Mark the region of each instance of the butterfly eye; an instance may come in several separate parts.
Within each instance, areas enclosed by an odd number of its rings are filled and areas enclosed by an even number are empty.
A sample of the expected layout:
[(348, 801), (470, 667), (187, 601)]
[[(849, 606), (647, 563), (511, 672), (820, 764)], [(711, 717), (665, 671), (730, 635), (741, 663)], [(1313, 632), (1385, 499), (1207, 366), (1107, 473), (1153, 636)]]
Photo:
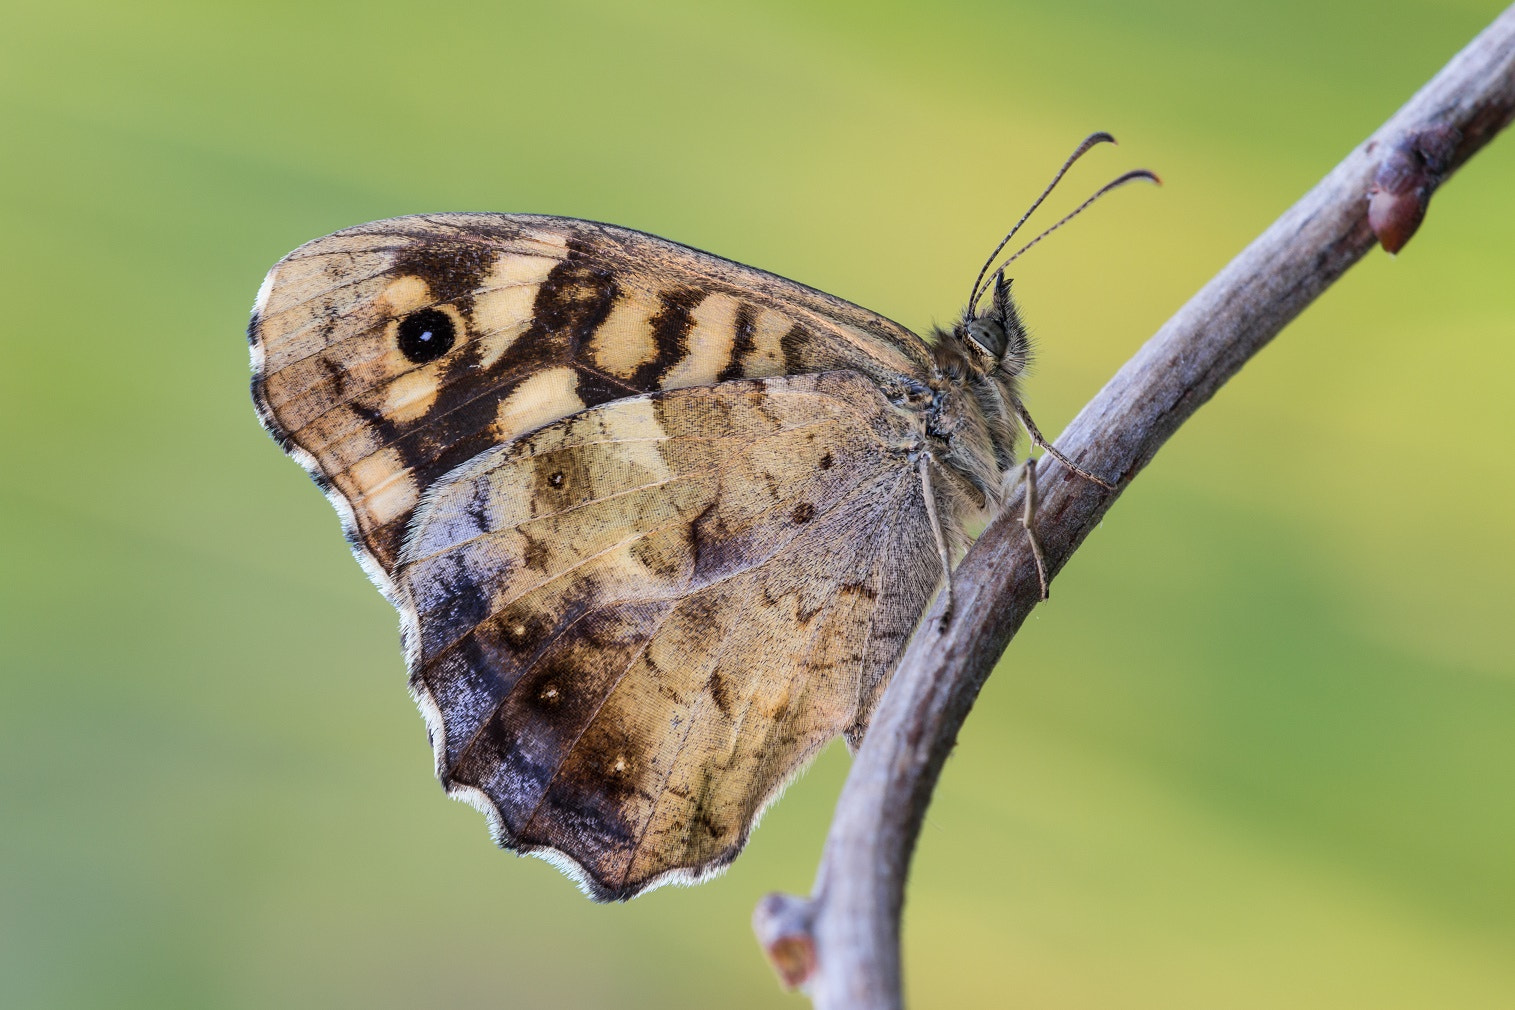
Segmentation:
[(986, 353), (997, 358), (1004, 354), (1007, 342), (1004, 329), (991, 319), (979, 318), (969, 323), (966, 328), (966, 334), (970, 340)]
[(433, 309), (426, 309), (411, 314), (401, 321), (398, 330), (398, 345), (403, 354), (413, 363), (420, 364), (435, 360), (451, 349), (455, 340), (455, 329), (452, 320), (443, 312)]

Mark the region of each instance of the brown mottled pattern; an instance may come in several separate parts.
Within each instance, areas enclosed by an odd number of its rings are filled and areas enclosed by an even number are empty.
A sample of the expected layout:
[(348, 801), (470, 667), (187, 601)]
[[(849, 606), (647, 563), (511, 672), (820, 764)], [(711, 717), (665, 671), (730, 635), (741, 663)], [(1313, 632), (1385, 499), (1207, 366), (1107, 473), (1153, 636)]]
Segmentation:
[[(566, 858), (596, 898), (624, 898), (670, 878), (699, 879), (736, 856), (761, 809), (824, 743), (841, 732), (855, 745), (899, 655), (943, 573), (910, 448), (921, 446), (922, 414), (904, 403), (933, 372), (932, 351), (918, 337), (874, 313), (778, 277), (633, 231), (580, 221), (520, 215), (441, 215), (376, 222), (303, 245), (270, 271), (250, 325), (254, 398), (266, 427), (333, 497), (361, 562), (402, 613), (412, 686), (430, 720), (442, 783), (488, 812), (501, 845)], [(451, 330), (452, 344), (432, 360), (411, 360), (397, 338), (402, 320), (419, 312)], [(954, 542), (962, 513), (983, 500), (938, 486), (937, 497)]]
[[(862, 687), (887, 675), (941, 573), (915, 478), (898, 447), (909, 429), (871, 384), (850, 371), (719, 384), (619, 400), (583, 411), (482, 455), (436, 490), (418, 519), (399, 576), (420, 618), (416, 689), (436, 699), (447, 717), (440, 748), (444, 781), (484, 792), (515, 847), (552, 846), (575, 858), (603, 897), (631, 895), (671, 869), (700, 870), (734, 857), (758, 811), (805, 760), (832, 737), (864, 720)], [(898, 592), (889, 565), (930, 573)]]

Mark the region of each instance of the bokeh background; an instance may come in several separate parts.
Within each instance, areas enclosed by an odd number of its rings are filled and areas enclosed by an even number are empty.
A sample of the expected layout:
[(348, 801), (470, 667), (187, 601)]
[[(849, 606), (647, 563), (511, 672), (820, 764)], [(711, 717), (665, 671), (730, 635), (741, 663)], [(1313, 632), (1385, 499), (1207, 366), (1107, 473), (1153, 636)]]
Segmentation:
[[(808, 888), (847, 755), (834, 747), (771, 813), (729, 875), (697, 889), (663, 889), (624, 906), (594, 907), (549, 865), (496, 852), (477, 813), (443, 798), (405, 681), (392, 612), (360, 574), (321, 495), (259, 429), (247, 397), (246, 314), (266, 267), (304, 240), (368, 219), (431, 210), (530, 210), (621, 222), (795, 277), (922, 329), (955, 313), (983, 256), (1085, 132), (1108, 128), (1124, 142), (1087, 158), (1048, 210), (1059, 213), (1120, 169), (1151, 166), (1167, 185), (1123, 190), (1017, 266), (1017, 287), (1042, 351), (1029, 405), (1056, 432), (1175, 307), (1392, 111), (1500, 9), (1482, 0), (1059, 1), (1040, 3), (342, 3), (11, 2), (0, 38), (0, 252), (5, 314), (0, 382), (0, 668), (0, 1003), (7, 1007), (788, 1007), (747, 928), (760, 894)], [(1515, 487), (1508, 440), (1515, 429), (1515, 136), (1501, 137), (1439, 193), (1425, 229), (1398, 258), (1370, 255), (1182, 430), (1091, 537), (992, 678), (947, 769), (915, 863), (906, 918), (907, 985), (916, 1006), (1507, 1008), (1515, 1004)]]

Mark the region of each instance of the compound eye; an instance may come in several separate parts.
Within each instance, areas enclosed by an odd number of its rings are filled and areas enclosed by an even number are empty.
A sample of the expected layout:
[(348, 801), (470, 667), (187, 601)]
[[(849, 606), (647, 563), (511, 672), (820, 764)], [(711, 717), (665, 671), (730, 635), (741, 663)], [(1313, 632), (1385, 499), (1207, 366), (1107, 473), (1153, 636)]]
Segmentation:
[(453, 321), (446, 313), (433, 309), (423, 309), (404, 318), (398, 327), (397, 340), (399, 348), (412, 363), (421, 364), (435, 360), (445, 354), (454, 345), (456, 333)]
[(1002, 327), (992, 320), (981, 318), (968, 323), (965, 329), (969, 339), (987, 354), (997, 358), (1003, 356), (1007, 342), (1005, 333)]

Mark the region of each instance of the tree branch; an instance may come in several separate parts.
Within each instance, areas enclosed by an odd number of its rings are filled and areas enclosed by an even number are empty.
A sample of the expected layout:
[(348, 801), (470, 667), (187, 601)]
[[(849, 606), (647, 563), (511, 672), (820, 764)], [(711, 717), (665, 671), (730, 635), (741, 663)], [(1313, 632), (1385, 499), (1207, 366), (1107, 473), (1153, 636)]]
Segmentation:
[[(1056, 573), (1163, 443), (1251, 357), (1375, 244), (1375, 230), (1388, 248), (1399, 248), (1413, 233), (1435, 188), (1515, 117), (1515, 7), (1508, 8), (1397, 113), (1230, 263), (1157, 332), (1076, 417), (1058, 444), (1065, 454), (1096, 474), (1119, 479), (1120, 491), (1106, 491), (1048, 458), (1038, 480), (1037, 529), (1050, 575)], [(758, 935), (790, 984), (801, 984), (819, 1008), (901, 1008), (900, 934), (905, 877), (920, 826), (940, 771), (979, 690), (1004, 649), (1039, 599), (1039, 584), (1017, 501), (1012, 501), (976, 542), (954, 574), (955, 609), (948, 627), (938, 632), (940, 601), (908, 648), (858, 753), (838, 804), (811, 899), (769, 896), (753, 916)]]

